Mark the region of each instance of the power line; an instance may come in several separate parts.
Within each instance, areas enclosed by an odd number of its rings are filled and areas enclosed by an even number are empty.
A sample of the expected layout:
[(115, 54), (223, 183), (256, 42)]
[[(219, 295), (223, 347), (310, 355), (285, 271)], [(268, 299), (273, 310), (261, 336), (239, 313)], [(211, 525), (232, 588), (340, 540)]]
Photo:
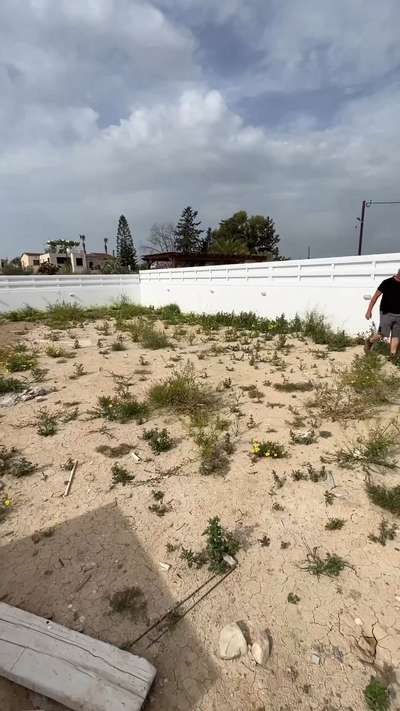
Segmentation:
[(359, 233), (358, 252), (359, 257), (362, 254), (363, 236), (365, 220), (365, 209), (370, 207), (373, 205), (387, 205), (400, 204), (400, 201), (383, 201), (363, 200), (361, 210), (361, 215), (358, 219), (360, 229)]

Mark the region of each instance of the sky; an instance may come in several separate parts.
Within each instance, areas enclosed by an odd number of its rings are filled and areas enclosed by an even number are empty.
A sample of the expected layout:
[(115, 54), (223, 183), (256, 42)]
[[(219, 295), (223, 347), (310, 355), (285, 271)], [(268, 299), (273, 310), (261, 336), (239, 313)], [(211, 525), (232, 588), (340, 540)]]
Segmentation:
[[(112, 249), (119, 215), (126, 214), (140, 253), (154, 222), (175, 222), (187, 204), (198, 210), (204, 229), (240, 210), (272, 216), (281, 237), (281, 253), (292, 258), (306, 257), (308, 245), (314, 257), (356, 254), (358, 235), (355, 227), (362, 200), (400, 201), (400, 2), (394, 0), (210, 0), (0, 0), (0, 254), (11, 257), (25, 250), (41, 250), (48, 239), (74, 239), (85, 233), (88, 250), (101, 250), (106, 236)], [(400, 205), (373, 205), (367, 209), (364, 253), (400, 252)]]

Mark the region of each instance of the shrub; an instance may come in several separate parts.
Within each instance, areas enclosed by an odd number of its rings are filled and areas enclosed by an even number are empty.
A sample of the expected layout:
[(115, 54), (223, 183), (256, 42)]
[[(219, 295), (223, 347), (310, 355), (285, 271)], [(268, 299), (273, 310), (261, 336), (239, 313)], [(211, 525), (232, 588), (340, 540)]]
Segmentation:
[(39, 412), (37, 418), (36, 425), (37, 423), (37, 432), (39, 435), (47, 437), (56, 434), (57, 430), (57, 416), (48, 412), (47, 408), (42, 408)]
[(8, 372), (21, 372), (29, 370), (37, 365), (37, 354), (28, 350), (24, 344), (18, 344), (10, 349), (0, 352), (0, 361)]
[(371, 501), (376, 505), (396, 515), (400, 516), (400, 485), (392, 487), (387, 487), (384, 485), (378, 485), (367, 481), (366, 486), (367, 494)]
[(112, 480), (113, 486), (120, 483), (124, 486), (134, 480), (134, 475), (130, 474), (128, 470), (117, 462), (115, 462), (111, 468), (112, 474)]
[(155, 428), (150, 430), (144, 430), (143, 437), (149, 444), (152, 450), (155, 454), (159, 454), (162, 452), (170, 450), (174, 445), (174, 441), (171, 437), (167, 429), (165, 428), (161, 430)]
[(290, 382), (285, 380), (284, 382), (274, 384), (274, 388), (280, 391), (287, 392), (306, 392), (312, 390), (314, 386), (311, 382)]
[(270, 440), (260, 441), (253, 439), (251, 453), (253, 458), (256, 459), (264, 457), (267, 458), (283, 458), (287, 456), (287, 451), (284, 445), (274, 441)]
[(400, 388), (400, 376), (396, 373), (386, 374), (383, 369), (385, 361), (380, 355), (374, 352), (361, 355), (356, 355), (350, 367), (343, 371), (340, 377), (341, 384), (345, 386), (349, 386), (358, 394), (363, 396), (374, 403), (387, 402), (393, 397), (393, 393)]
[(141, 337), (141, 344), (144, 348), (156, 350), (168, 347), (170, 345), (167, 337), (165, 333), (156, 329), (151, 326), (147, 326), (142, 330)]
[(352, 568), (351, 564), (336, 554), (327, 553), (324, 559), (319, 556), (317, 547), (315, 548), (307, 554), (307, 557), (302, 569), (307, 571), (319, 578), (322, 574), (328, 577), (338, 577), (340, 573), (347, 567)]
[(396, 523), (390, 524), (386, 519), (382, 519), (379, 526), (379, 531), (378, 535), (372, 534), (368, 534), (368, 539), (373, 542), (378, 543), (385, 547), (387, 540), (393, 540), (395, 539), (398, 527)]
[(338, 518), (330, 518), (326, 524), (325, 523), (325, 528), (328, 530), (339, 530), (339, 529), (343, 528), (344, 524), (345, 524), (345, 520)]
[(359, 436), (354, 444), (339, 450), (335, 453), (336, 459), (340, 466), (348, 467), (352, 467), (356, 465), (362, 465), (368, 469), (370, 465), (384, 466), (390, 468), (394, 468), (397, 464), (391, 457), (394, 449), (398, 446), (399, 436), (399, 428), (396, 422), (392, 422), (385, 426), (378, 424), (369, 431), (366, 436)]
[(174, 373), (163, 382), (152, 386), (149, 393), (149, 400), (154, 407), (170, 409), (182, 414), (189, 414), (193, 411), (200, 408), (209, 411), (215, 408), (219, 400), (218, 395), (202, 383), (200, 383), (194, 371), (193, 365), (188, 362), (181, 370)]
[(57, 346), (52, 344), (47, 347), (45, 351), (46, 355), (52, 358), (73, 358), (74, 354), (68, 351), (61, 346)]
[(98, 397), (98, 405), (93, 414), (98, 417), (102, 417), (111, 421), (117, 421), (121, 423), (125, 423), (130, 421), (135, 420), (141, 423), (147, 414), (148, 410), (146, 403), (138, 401), (135, 396), (125, 392), (125, 395), (105, 396)]
[(227, 455), (233, 453), (233, 446), (228, 432), (223, 437), (214, 427), (209, 430), (201, 429), (197, 434), (194, 439), (200, 450), (200, 473), (204, 475), (209, 475), (215, 473), (224, 474), (228, 470), (229, 464), (229, 460)]
[(19, 450), (14, 447), (8, 448), (0, 445), (0, 476), (7, 475), (13, 476), (17, 478), (28, 476), (36, 471), (36, 466), (31, 462), (21, 455)]
[(364, 698), (368, 707), (374, 711), (387, 711), (390, 707), (390, 699), (387, 687), (376, 677), (371, 676), (370, 682), (364, 690)]
[(11, 377), (5, 377), (0, 374), (0, 394), (4, 394), (12, 392), (19, 392), (25, 389), (26, 385), (21, 381)]

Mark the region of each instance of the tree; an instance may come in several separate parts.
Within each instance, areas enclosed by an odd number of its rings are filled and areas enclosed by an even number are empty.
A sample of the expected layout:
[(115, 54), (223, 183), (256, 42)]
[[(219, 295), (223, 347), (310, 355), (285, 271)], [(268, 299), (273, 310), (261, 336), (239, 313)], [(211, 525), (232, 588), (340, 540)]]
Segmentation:
[(188, 205), (183, 211), (180, 219), (175, 229), (175, 251), (187, 253), (199, 251), (201, 247), (201, 240), (200, 236), (203, 232), (203, 230), (199, 228), (201, 221), (195, 221), (199, 212), (194, 210)]
[(38, 269), (38, 273), (40, 274), (44, 274), (53, 275), (60, 271), (59, 270), (58, 266), (53, 264), (49, 262), (45, 262), (41, 263)]
[(174, 251), (175, 247), (175, 229), (172, 223), (154, 223), (151, 228), (149, 237), (146, 246), (146, 250), (152, 252), (165, 252)]
[(278, 247), (280, 239), (279, 235), (276, 234), (274, 221), (269, 216), (265, 217), (261, 215), (248, 216), (246, 211), (239, 211), (229, 218), (221, 221), (218, 229), (214, 231), (211, 247), (211, 251), (218, 251), (222, 252), (230, 246), (231, 253), (242, 254), (243, 253), (251, 254), (270, 255), (271, 259), (279, 259), (279, 251)]
[(201, 240), (200, 251), (203, 253), (207, 253), (209, 250), (212, 240), (213, 231), (212, 231), (211, 227), (208, 227), (206, 234), (206, 236)]
[(116, 240), (116, 256), (123, 270), (129, 271), (133, 271), (137, 270), (137, 256), (131, 232), (127, 221), (124, 215), (120, 215)]
[(55, 240), (50, 240), (46, 243), (47, 245), (48, 251), (53, 252), (57, 252), (61, 254), (67, 254), (67, 249), (80, 246), (80, 241), (69, 240), (57, 239)]

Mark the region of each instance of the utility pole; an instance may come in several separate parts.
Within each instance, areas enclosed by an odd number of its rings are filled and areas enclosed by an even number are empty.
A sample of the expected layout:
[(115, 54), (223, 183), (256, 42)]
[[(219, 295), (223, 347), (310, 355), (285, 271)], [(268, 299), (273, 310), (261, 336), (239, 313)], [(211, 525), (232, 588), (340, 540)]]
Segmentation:
[(359, 218), (360, 225), (359, 226), (359, 236), (358, 253), (359, 257), (362, 253), (363, 234), (364, 226), (365, 210), (367, 202), (366, 200), (363, 200), (362, 205), (361, 214), (361, 218)]
[(308, 246), (307, 251), (307, 259), (310, 259), (311, 257), (311, 246)]

